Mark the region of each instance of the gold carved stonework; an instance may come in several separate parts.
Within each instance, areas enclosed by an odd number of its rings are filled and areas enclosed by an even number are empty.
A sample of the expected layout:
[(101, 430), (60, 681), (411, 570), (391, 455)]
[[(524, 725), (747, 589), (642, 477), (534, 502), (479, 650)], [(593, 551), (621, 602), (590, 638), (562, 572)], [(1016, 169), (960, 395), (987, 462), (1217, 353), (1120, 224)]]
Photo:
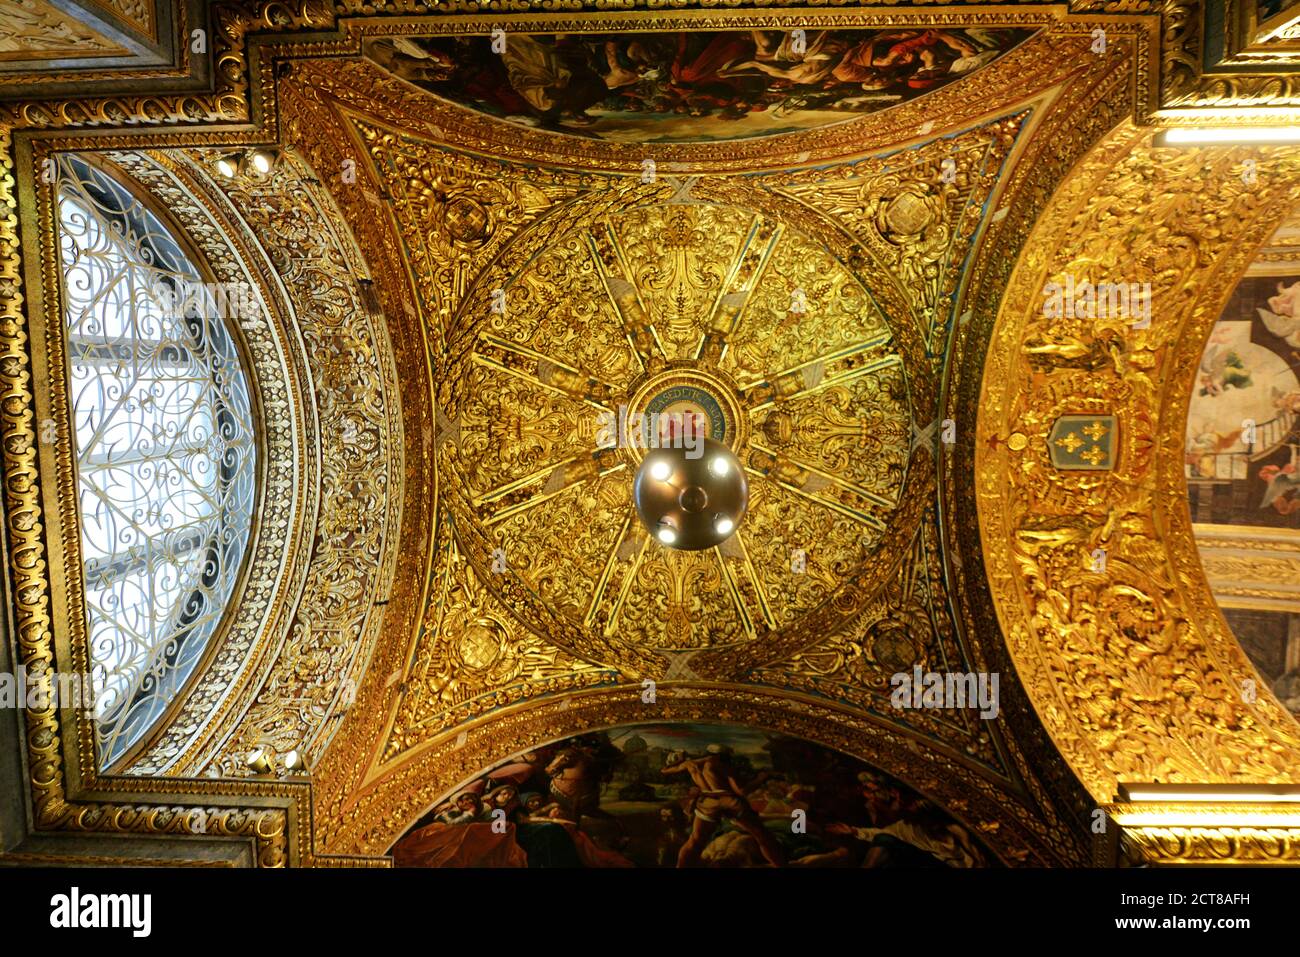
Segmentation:
[(1130, 805), (1116, 804), (1104, 809), (1123, 830), (1123, 837), (1143, 863), (1151, 865), (1186, 865), (1209, 866), (1228, 864), (1258, 866), (1295, 866), (1300, 856), (1300, 822), (1292, 808), (1275, 804), (1218, 806), (1208, 807), (1183, 804), (1155, 804), (1137, 809)]
[[(320, 511), (311, 528), (285, 512), (286, 574), (300, 602), (259, 594), (246, 611), (274, 622), (249, 641), (232, 632), (136, 770), (246, 776), (245, 751), (257, 744), (309, 754), (311, 782), (134, 778), (96, 773), (87, 724), (48, 709), (25, 714), (26, 765), (37, 829), (185, 836), (202, 810), (208, 835), (250, 842), (259, 864), (340, 863), (324, 853), (378, 856), (442, 794), (518, 751), (586, 729), (642, 720), (735, 722), (790, 733), (866, 758), (949, 808), (1009, 864), (1079, 862), (1086, 812), (1071, 772), (1104, 804), (1120, 781), (1293, 781), (1300, 731), (1269, 695), (1248, 705), (1237, 690), (1253, 673), (1219, 617), (1193, 546), (1181, 481), (1182, 420), (1202, 341), (1247, 256), (1297, 194), (1294, 151), (1263, 151), (1257, 187), (1241, 186), (1241, 151), (1159, 151), (1122, 119), (1199, 104), (1291, 104), (1293, 78), (1201, 74), (1200, 5), (1115, 2), (1046, 8), (720, 9), (548, 13), (519, 0), (508, 15), (452, 0), (440, 12), (347, 3), (219, 3), (212, 6), (213, 84), (0, 105), (0, 429), (15, 659), (29, 665), (86, 661), (78, 614), (70, 463), (37, 441), (38, 422), (68, 413), (58, 366), (50, 197), (36, 177), (46, 149), (153, 150), (132, 172), (177, 201), (177, 217), (222, 276), (242, 262), (304, 337), (280, 403), (312, 403), (315, 418), (266, 439), (301, 458)], [(364, 38), (529, 28), (542, 32), (930, 26), (948, 23), (1039, 28), (995, 64), (923, 98), (853, 122), (757, 141), (629, 146), (512, 127), (396, 83), (359, 56)], [(700, 558), (666, 553), (640, 535), (626, 499), (635, 454), (597, 442), (598, 413), (662, 401), (683, 388), (728, 430), (755, 482), (754, 508), (734, 545)], [(1110, 809), (1145, 855), (1164, 861), (1294, 859), (1293, 822), (1159, 828)], [(886, 709), (888, 675), (937, 661), (1002, 673), (1007, 712), (996, 721)], [(1158, 298), (1149, 330), (1108, 322), (1042, 322), (1040, 289), (1050, 276), (1101, 269), (1152, 283)], [(1112, 471), (1057, 472), (1049, 465), (1046, 436), (1061, 415), (1119, 419)], [(268, 189), (212, 175), (217, 151), (256, 143), (283, 151)], [(238, 239), (227, 260), (208, 236), (204, 209)], [(640, 680), (659, 679), (660, 710), (648, 713)], [(1110, 37), (1106, 56), (1089, 49), (1097, 25)], [(1107, 554), (1105, 577), (1087, 563), (1096, 548)], [(641, 181), (646, 156), (659, 162), (657, 181)], [(1065, 761), (1038, 742), (1040, 720)]]
[[(316, 771), (323, 845), (336, 852), (371, 853), (386, 847), (418, 811), (492, 760), (573, 729), (613, 723), (647, 713), (638, 678), (654, 676), (668, 700), (685, 681), (734, 721), (744, 713), (709, 679), (728, 678), (789, 715), (825, 708), (860, 727), (892, 727), (921, 756), (917, 732), (940, 740), (951, 755), (940, 801), (957, 800), (955, 783), (1029, 774), (1001, 827), (1027, 828), (1060, 860), (1081, 853), (1063, 812), (1018, 756), (1007, 766), (998, 747), (1017, 748), (995, 723), (896, 712), (880, 695), (901, 662), (955, 661), (967, 653), (941, 605), (944, 573), (928, 501), (940, 442), (935, 377), (963, 325), (954, 299), (964, 262), (983, 231), (1006, 216), (998, 188), (1030, 114), (1010, 105), (994, 120), (890, 158), (860, 157), (822, 169), (754, 177), (692, 176), (669, 170), (647, 184), (635, 162), (622, 171), (535, 170), (443, 146), (419, 131), (431, 100), (384, 87), (382, 123), (368, 66), (347, 75), (307, 65), (284, 92), (301, 116), (314, 166), (329, 171), (360, 147), (368, 155), (354, 188), (336, 187), (341, 200), (362, 212), (356, 228), (379, 233), (373, 210), (384, 211), (417, 262), (415, 300), (397, 300), (397, 311), (426, 328), (439, 387), (425, 445), (436, 454), (440, 526), (419, 643), (379, 648), (357, 702)], [(747, 450), (758, 481), (779, 490), (755, 507), (836, 511), (828, 543), (853, 521), (842, 511), (855, 487), (879, 496), (908, 468), (898, 507), (861, 509), (889, 529), (849, 598), (833, 598), (825, 611), (801, 611), (789, 540), (768, 556), (730, 548), (705, 562), (663, 553), (637, 533), (625, 488), (637, 456), (597, 442), (599, 414), (625, 402), (633, 413), (661, 390), (697, 389)], [(1057, 123), (1067, 129), (1118, 74), (1088, 60)], [(496, 196), (468, 234), (451, 211), (473, 190)], [(733, 631), (690, 638), (704, 606)], [(860, 373), (853, 348), (866, 343), (887, 365)], [(832, 323), (814, 310), (828, 291), (847, 311)], [(749, 569), (755, 566), (787, 587), (759, 593)], [(815, 572), (803, 587), (847, 588), (841, 579)], [(620, 602), (612, 634), (604, 628), (613, 601)], [(640, 629), (636, 643), (623, 637), (628, 622)], [(803, 337), (783, 333), (796, 315)], [(801, 288), (810, 309), (791, 310)], [(863, 539), (881, 533), (862, 521)]]
[[(985, 368), (976, 451), (977, 491), (989, 582), (1013, 659), (1054, 740), (1097, 800), (1107, 800), (1121, 782), (1293, 782), (1300, 753), (1300, 728), (1271, 696), (1242, 693), (1255, 674), (1215, 608), (1197, 556), (1183, 496), (1182, 454), (1187, 402), (1204, 339), (1255, 245), (1268, 236), (1299, 193), (1300, 152), (1270, 149), (1259, 159), (1260, 181), (1248, 188), (1239, 175), (1243, 153), (1230, 150), (1177, 150), (1152, 148), (1149, 134), (1124, 126), (1096, 149), (1041, 219), (1008, 286)], [(1044, 285), (1068, 275), (1152, 283), (1151, 325), (1139, 329), (1126, 318), (1043, 317)], [(1112, 412), (1123, 422), (1114, 472), (1058, 472), (1047, 467), (1045, 442), (1051, 423), (1063, 412), (1090, 414)], [(1014, 426), (1029, 437), (1028, 447), (1016, 453), (990, 439)]]

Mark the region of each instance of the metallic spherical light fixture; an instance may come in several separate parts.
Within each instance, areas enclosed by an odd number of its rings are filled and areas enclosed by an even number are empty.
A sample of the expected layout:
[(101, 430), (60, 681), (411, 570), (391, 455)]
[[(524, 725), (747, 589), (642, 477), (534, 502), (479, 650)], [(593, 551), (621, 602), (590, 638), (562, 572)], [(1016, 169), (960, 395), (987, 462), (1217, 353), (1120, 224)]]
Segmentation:
[(695, 448), (658, 448), (648, 450), (636, 475), (633, 490), (634, 502), (641, 522), (662, 545), (681, 550), (700, 550), (716, 546), (732, 535), (742, 520), (747, 504), (749, 486), (739, 462), (728, 446), (711, 439), (702, 438)]

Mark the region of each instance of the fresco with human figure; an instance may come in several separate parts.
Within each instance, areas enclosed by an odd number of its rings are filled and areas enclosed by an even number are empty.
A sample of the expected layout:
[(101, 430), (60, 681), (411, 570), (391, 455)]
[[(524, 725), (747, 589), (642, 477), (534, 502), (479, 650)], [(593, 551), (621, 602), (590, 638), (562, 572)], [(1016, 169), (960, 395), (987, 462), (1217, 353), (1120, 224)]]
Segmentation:
[(698, 142), (745, 138), (815, 128), (906, 101), (974, 72), (1033, 35), (1022, 28), (968, 27), (879, 30), (710, 31), (557, 35), (509, 33), (492, 36), (375, 38), (364, 43), (363, 54), (391, 73), (445, 99), (518, 124), (599, 139), (640, 142)]
[[(1201, 362), (1189, 412), (1185, 470), (1204, 519), (1300, 529), (1300, 436), (1297, 432), (1297, 418), (1300, 414), (1300, 277), (1253, 276), (1243, 279), (1209, 338)], [(1214, 494), (1213, 483), (1237, 483), (1242, 494), (1218, 495), (1220, 503), (1206, 511), (1200, 494)]]
[(1284, 706), (1300, 717), (1300, 446), (1300, 263), (1292, 262), (1300, 235), (1300, 217), (1292, 217), (1282, 226), (1236, 286), (1210, 334), (1199, 364), (1189, 405), (1184, 463), (1190, 511), (1200, 550), (1226, 622), (1267, 686)]
[(998, 862), (968, 830), (939, 807), (891, 777), (847, 755), (804, 740), (744, 727), (697, 724), (639, 724), (580, 735), (522, 754), (458, 788), (396, 842), (391, 852), (398, 867), (965, 867), (998, 866)]

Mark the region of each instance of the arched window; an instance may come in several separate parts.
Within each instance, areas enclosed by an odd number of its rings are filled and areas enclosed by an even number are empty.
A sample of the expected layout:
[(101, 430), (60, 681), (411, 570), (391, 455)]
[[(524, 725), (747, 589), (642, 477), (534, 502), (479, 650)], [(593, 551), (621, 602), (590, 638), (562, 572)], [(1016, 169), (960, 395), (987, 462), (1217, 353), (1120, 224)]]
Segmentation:
[(88, 631), (101, 766), (107, 767), (139, 740), (172, 701), (200, 661), (235, 587), (249, 537), (255, 497), (255, 445), (248, 384), (227, 322), (252, 305), (251, 291), (208, 283), (158, 217), (121, 182), (82, 157), (60, 156), (57, 204), (66, 341), (77, 472)]

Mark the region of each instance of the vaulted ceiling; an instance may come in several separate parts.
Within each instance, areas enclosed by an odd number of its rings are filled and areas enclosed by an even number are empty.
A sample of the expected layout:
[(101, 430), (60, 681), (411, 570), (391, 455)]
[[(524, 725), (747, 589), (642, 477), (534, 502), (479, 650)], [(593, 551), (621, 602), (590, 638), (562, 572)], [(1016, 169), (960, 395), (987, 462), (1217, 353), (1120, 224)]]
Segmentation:
[[(120, 73), (123, 11), (101, 12), (106, 28), (43, 45), (49, 24), (0, 53), (0, 140), (4, 148), (3, 326), (11, 662), (90, 671), (70, 442), (34, 442), (35, 422), (68, 429), (56, 239), (54, 199), (41, 162), (60, 151), (87, 153), (160, 208), (213, 278), (255, 288), (264, 316), (239, 327), (261, 423), (258, 513), (237, 596), (196, 672), (137, 748), (101, 772), (91, 718), (68, 709), (28, 710), (11, 732), (31, 771), (20, 787), (35, 823), (18, 852), (38, 859), (92, 833), (188, 836), (187, 809), (205, 808), (206, 834), (241, 840), (260, 864), (378, 862), (425, 813), (492, 767), (588, 731), (652, 723), (753, 728), (847, 754), (930, 799), (1005, 864), (1071, 865), (1119, 859), (1173, 860), (1295, 858), (1297, 827), (1272, 805), (1210, 833), (1187, 808), (1153, 822), (1119, 800), (1121, 785), (1295, 785), (1300, 725), (1261, 677), (1265, 667), (1234, 636), (1201, 565), (1187, 500), (1187, 411), (1210, 332), (1255, 254), (1300, 202), (1300, 153), (1293, 146), (1166, 146), (1160, 127), (1294, 122), (1287, 31), (1255, 10), (1234, 11), (1225, 36), (1204, 36), (1199, 4), (750, 9), (547, 13), (460, 3), (421, 17), (399, 6), (218, 4), (135, 12), (164, 27), (129, 77)], [(750, 512), (732, 540), (702, 553), (664, 549), (638, 523), (630, 495), (639, 452), (601, 439), (601, 424), (673, 406), (703, 413), (749, 474)], [(891, 678), (914, 671), (999, 676), (999, 712), (896, 707)], [(1042, 291), (1078, 277), (1148, 286), (1148, 317), (1050, 314)], [(603, 86), (554, 54), (557, 33), (609, 65)], [(255, 148), (274, 158), (264, 173), (222, 164)], [(798, 31), (813, 55), (781, 59), (788, 32)], [(1095, 810), (1123, 826), (1097, 839)]]

